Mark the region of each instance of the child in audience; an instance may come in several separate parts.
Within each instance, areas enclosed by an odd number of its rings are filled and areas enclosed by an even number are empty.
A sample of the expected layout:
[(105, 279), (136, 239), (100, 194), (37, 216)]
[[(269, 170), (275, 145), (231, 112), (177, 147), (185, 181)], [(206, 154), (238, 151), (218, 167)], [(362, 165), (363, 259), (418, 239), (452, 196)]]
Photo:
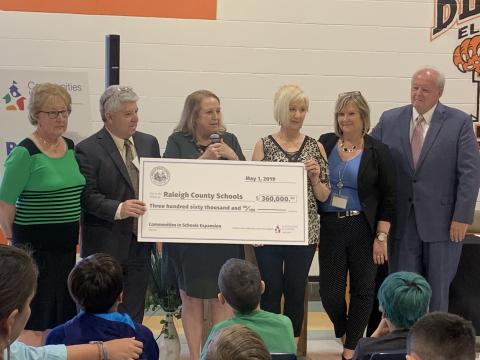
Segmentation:
[(411, 272), (396, 272), (387, 276), (380, 288), (378, 292), (379, 307), (382, 314), (382, 319), (379, 325), (371, 337), (360, 339), (355, 350), (353, 360), (368, 360), (374, 352), (406, 351), (406, 340), (410, 327), (420, 318), (428, 312), (429, 305), (432, 293), (431, 288), (425, 278), (418, 274)]
[(471, 322), (466, 320), (459, 316), (444, 312), (432, 312), (419, 319), (411, 328), (407, 338), (407, 360), (475, 360), (476, 356), (475, 349), (475, 331)]
[(244, 325), (236, 324), (219, 330), (216, 334), (215, 337), (209, 345), (206, 354), (206, 360), (271, 360), (271, 356), (261, 338), (253, 331)]
[(138, 359), (141, 352), (143, 344), (135, 339), (121, 339), (100, 343), (69, 346), (61, 345), (53, 345), (38, 347), (27, 346), (16, 340), (18, 336), (23, 329), (30, 315), (30, 303), (35, 293), (38, 273), (37, 267), (32, 258), (24, 251), (16, 247), (0, 244), (0, 360), (45, 360), (49, 359), (64, 360), (118, 360)]
[(280, 314), (276, 314), (261, 310), (259, 306), (261, 296), (265, 288), (265, 284), (260, 277), (260, 273), (257, 267), (247, 261), (239, 259), (230, 259), (221, 267), (218, 279), (218, 283), (220, 291), (218, 297), (221, 303), (232, 308), (234, 316), (227, 320), (216, 324), (213, 328), (202, 351), (201, 359), (206, 359), (206, 350), (219, 330), (235, 324), (239, 324), (244, 325), (258, 334), (265, 344), (268, 350), (272, 353), (296, 353), (296, 345), (294, 341), (292, 324), (289, 318)]
[(126, 337), (134, 337), (143, 343), (144, 347), (143, 353), (140, 359), (158, 360), (159, 356), (159, 350), (152, 333), (148, 328), (133, 321), (128, 314), (116, 312), (121, 301), (123, 284), (122, 268), (118, 261), (110, 255), (99, 253), (90, 256), (79, 262), (71, 271), (68, 280), (68, 286), (71, 296), (82, 310), (78, 315), (64, 324), (56, 327), (48, 334), (46, 344), (62, 344), (69, 345), (87, 343), (94, 341), (103, 341)]

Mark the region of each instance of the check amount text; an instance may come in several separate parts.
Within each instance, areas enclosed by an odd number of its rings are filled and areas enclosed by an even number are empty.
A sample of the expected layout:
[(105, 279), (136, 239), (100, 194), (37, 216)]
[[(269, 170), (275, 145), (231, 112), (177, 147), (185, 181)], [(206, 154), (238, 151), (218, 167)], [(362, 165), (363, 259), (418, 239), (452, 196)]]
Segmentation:
[(256, 196), (256, 201), (259, 202), (280, 203), (278, 202), (285, 203), (296, 203), (298, 198), (294, 195), (275, 195), (261, 194)]

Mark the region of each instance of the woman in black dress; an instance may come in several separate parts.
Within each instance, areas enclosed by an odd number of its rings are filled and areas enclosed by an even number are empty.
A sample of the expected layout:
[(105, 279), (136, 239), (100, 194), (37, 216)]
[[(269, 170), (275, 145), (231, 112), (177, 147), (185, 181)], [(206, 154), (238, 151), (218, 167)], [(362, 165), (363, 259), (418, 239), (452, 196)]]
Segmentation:
[[(197, 360), (199, 356), (202, 336), (204, 300), (208, 302), (211, 310), (213, 323), (225, 320), (232, 315), (217, 299), (218, 290), (217, 281), (220, 268), (228, 258), (244, 258), (243, 245), (209, 244), (165, 244), (164, 251), (172, 259), (176, 269), (182, 302), (182, 321), (190, 353), (190, 359)], [(180, 121), (174, 132), (168, 139), (164, 155), (165, 158), (199, 159), (206, 160), (245, 160), (239, 143), (235, 135), (226, 132), (223, 123), (219, 97), (207, 90), (200, 90), (192, 93), (186, 99)], [(213, 134), (219, 134), (220, 142), (212, 143), (209, 137)]]

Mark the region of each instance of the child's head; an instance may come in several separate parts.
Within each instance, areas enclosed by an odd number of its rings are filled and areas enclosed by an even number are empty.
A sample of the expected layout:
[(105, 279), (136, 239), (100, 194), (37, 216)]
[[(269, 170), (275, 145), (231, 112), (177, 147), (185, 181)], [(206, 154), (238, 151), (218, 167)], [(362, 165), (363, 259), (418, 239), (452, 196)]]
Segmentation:
[(110, 255), (101, 253), (97, 253), (81, 260), (72, 270), (69, 275), (68, 282), (68, 286), (71, 296), (82, 309), (90, 313), (104, 313), (109, 312), (119, 299), (123, 288), (123, 276), (122, 269), (118, 261)]
[(24, 327), (30, 315), (30, 303), (36, 289), (38, 272), (37, 267), (33, 259), (24, 251), (12, 246), (0, 245), (0, 354), (3, 350), (2, 349), (7, 346), (17, 338)]
[(261, 280), (260, 273), (257, 267), (251, 263), (247, 261), (239, 259), (228, 259), (221, 268), (218, 279), (218, 284), (221, 294), (228, 304), (235, 310), (241, 313), (247, 313), (256, 309), (260, 302), (261, 295), (264, 289), (264, 284)]
[(411, 272), (401, 272), (391, 273), (383, 282), (378, 292), (379, 307), (386, 318), (395, 328), (409, 328), (421, 317), (428, 312), (431, 295), (431, 288), (425, 278), (418, 274)]
[(213, 340), (208, 347), (206, 355), (206, 360), (270, 360), (271, 356), (264, 343), (257, 333), (243, 325), (235, 324), (218, 331)]
[(464, 319), (458, 315), (442, 312), (431, 312), (419, 319), (411, 328), (407, 337), (406, 345), (407, 349), (406, 360), (475, 360), (475, 330), (471, 322)]

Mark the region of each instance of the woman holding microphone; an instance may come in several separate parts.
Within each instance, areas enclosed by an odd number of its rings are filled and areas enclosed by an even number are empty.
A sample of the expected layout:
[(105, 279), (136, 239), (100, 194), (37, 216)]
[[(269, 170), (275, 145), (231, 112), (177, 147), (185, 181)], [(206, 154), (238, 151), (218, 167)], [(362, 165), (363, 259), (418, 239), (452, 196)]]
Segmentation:
[[(217, 299), (218, 289), (217, 280), (220, 267), (230, 258), (244, 258), (243, 246), (239, 245), (217, 244), (180, 244), (170, 243), (164, 245), (164, 251), (173, 261), (176, 270), (182, 301), (182, 322), (188, 344), (191, 360), (195, 360), (199, 358), (203, 335), (204, 301), (208, 302), (211, 310), (213, 323), (225, 320), (232, 315)], [(211, 160), (245, 160), (239, 143), (235, 135), (226, 131), (223, 121), (219, 97), (207, 90), (198, 90), (189, 95), (186, 99), (180, 121), (172, 135), (168, 138), (164, 158), (171, 158)]]

